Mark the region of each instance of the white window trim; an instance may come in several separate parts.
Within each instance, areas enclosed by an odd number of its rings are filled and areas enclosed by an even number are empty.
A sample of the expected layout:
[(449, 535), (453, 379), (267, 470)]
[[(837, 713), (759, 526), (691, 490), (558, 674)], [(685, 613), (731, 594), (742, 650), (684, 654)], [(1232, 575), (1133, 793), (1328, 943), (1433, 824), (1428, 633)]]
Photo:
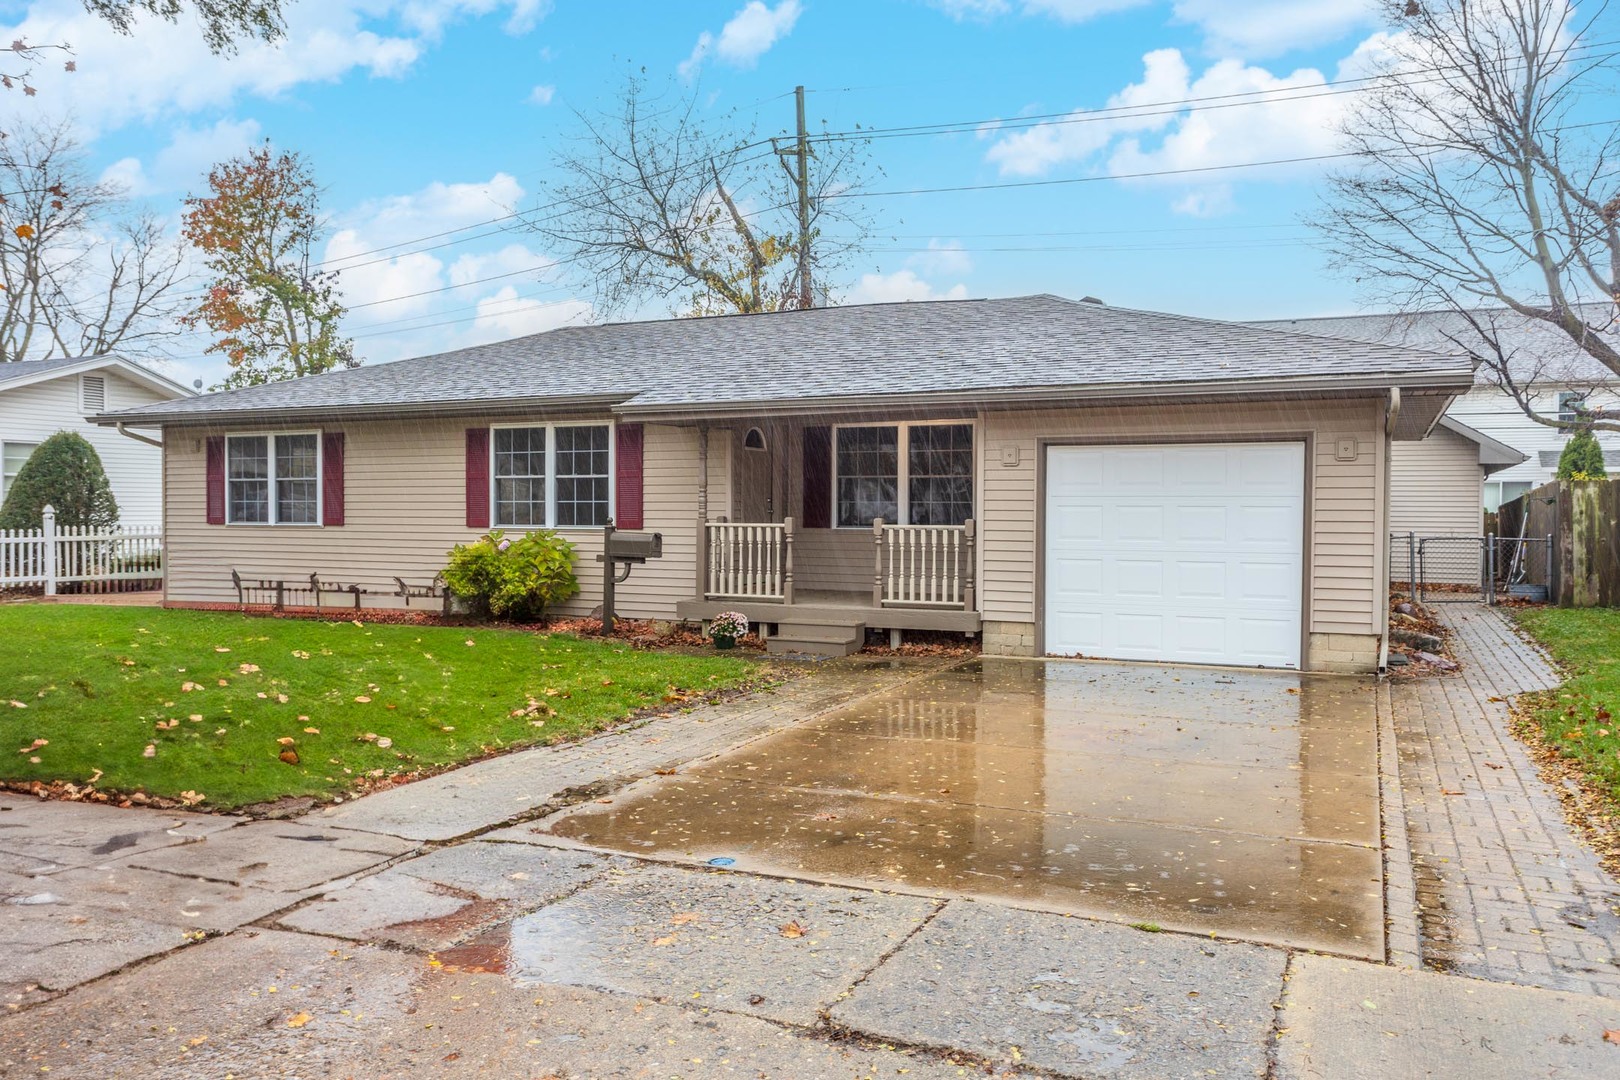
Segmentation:
[[(225, 437), (224, 472), (226, 526), (244, 528), (316, 528), (324, 526), (324, 434), (318, 428), (280, 431), (241, 431), (227, 433)], [(276, 497), (275, 451), (274, 440), (280, 436), (311, 435), (315, 437), (316, 453), (316, 520), (312, 522), (282, 522), (277, 520), (278, 501)], [(231, 519), (230, 476), (231, 443), (234, 438), (259, 438), (271, 440), (267, 444), (269, 472), (269, 508), (270, 520), (265, 522), (235, 521)]]
[(972, 446), (973, 516), (977, 518), (980, 493), (978, 488), (980, 432), (977, 420), (972, 418), (919, 421), (896, 421), (833, 425), (831, 439), (831, 480), (830, 503), (832, 523), (834, 529), (870, 531), (873, 524), (839, 525), (838, 497), (838, 433), (845, 429), (898, 428), (897, 455), (897, 496), (900, 521), (885, 524), (910, 524), (909, 485), (909, 452), (910, 430), (915, 427), (942, 426), (969, 426), (972, 430)]
[[(616, 423), (612, 420), (535, 423), (510, 423), (491, 425), (488, 441), (489, 517), (491, 528), (523, 530), (546, 529), (567, 532), (598, 532), (603, 526), (579, 525), (560, 526), (556, 524), (556, 447), (555, 430), (561, 428), (608, 428), (608, 519), (613, 520), (617, 510), (616, 473)], [(545, 429), (545, 524), (505, 524), (498, 520), (499, 501), (497, 495), (496, 443), (494, 432), (503, 429)]]

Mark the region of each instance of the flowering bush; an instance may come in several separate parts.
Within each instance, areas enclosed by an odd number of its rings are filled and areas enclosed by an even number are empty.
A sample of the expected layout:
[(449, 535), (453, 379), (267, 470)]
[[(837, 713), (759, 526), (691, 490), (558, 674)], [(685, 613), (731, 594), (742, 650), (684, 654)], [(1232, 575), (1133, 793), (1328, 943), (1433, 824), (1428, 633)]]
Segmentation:
[(454, 546), (444, 573), (445, 583), (455, 595), (465, 600), (477, 616), (516, 621), (535, 621), (544, 617), (547, 608), (575, 596), (579, 589), (573, 566), (573, 545), (551, 530), (532, 531), (516, 539), (507, 538), (501, 530), (494, 530), (474, 543)]
[(732, 611), (718, 613), (711, 621), (709, 633), (711, 638), (723, 638), (736, 639), (745, 636), (749, 629), (749, 621), (743, 614)]

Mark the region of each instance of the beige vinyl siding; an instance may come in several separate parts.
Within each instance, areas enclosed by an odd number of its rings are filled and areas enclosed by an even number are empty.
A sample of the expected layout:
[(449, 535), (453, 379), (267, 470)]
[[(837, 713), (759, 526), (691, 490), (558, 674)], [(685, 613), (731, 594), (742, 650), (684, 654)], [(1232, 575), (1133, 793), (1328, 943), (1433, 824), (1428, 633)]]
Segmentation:
[(1446, 428), (1437, 428), (1430, 437), (1420, 442), (1401, 442), (1393, 445), (1390, 502), (1391, 532), (1400, 533), (1414, 532), (1421, 536), (1480, 536), (1482, 530), (1481, 475), (1478, 444)]
[[(366, 606), (390, 606), (395, 574), (413, 583), (427, 583), (443, 566), (453, 545), (476, 539), (482, 531), (465, 526), (465, 430), (478, 421), (374, 422), (327, 427), (345, 432), (345, 525), (338, 527), (207, 525), (205, 435), (225, 433), (169, 430), (164, 465), (167, 500), (167, 600), (184, 603), (235, 603), (231, 569), (246, 577), (307, 581), (309, 574), (370, 590)], [(691, 597), (695, 588), (698, 463), (696, 430), (647, 424), (644, 457), (645, 528), (664, 535), (664, 558), (636, 569), (618, 589), (619, 613), (627, 617), (670, 618), (677, 600)], [(582, 594), (562, 609), (565, 613), (588, 613), (601, 599), (600, 529), (560, 530), (574, 544)], [(725, 451), (711, 446), (711, 483), (725, 484)], [(232, 428), (232, 433), (275, 428)]]
[[(981, 609), (985, 620), (1029, 624), (1037, 620), (1037, 545), (1039, 447), (1047, 441), (1224, 441), (1311, 436), (1316, 447), (1309, 465), (1307, 623), (1311, 633), (1377, 634), (1376, 583), (1383, 507), (1379, 485), (1383, 411), (1382, 401), (1306, 402), (1165, 406), (984, 413), (981, 418)], [(1355, 438), (1358, 453), (1354, 462), (1337, 461), (1334, 450), (1340, 437)]]
[[(118, 433), (116, 429), (97, 426), (84, 421), (77, 373), (11, 389), (0, 389), (0, 442), (39, 443), (61, 430), (79, 433), (95, 448), (103, 464), (120, 511), (120, 520), (126, 524), (157, 525), (161, 520), (162, 498), (160, 478), (161, 450)], [(106, 379), (106, 411), (134, 408), (170, 399), (111, 370), (107, 368), (90, 374)], [(155, 438), (156, 431), (143, 433)]]

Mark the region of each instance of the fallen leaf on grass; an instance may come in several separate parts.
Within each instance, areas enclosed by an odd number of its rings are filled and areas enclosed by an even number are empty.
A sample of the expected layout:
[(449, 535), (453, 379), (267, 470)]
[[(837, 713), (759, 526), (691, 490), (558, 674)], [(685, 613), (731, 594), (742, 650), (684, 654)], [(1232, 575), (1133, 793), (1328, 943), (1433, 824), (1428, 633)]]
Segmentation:
[(188, 719), (193, 722), (199, 722), (203, 721), (204, 717), (202, 714), (189, 714)]
[(245, 662), (240, 664), (238, 669), (239, 673), (245, 675), (259, 672), (261, 670), (258, 665)]
[(36, 738), (29, 746), (19, 749), (19, 754), (28, 754), (49, 744), (49, 740), (41, 738)]
[(216, 646), (214, 650), (217, 653), (228, 653), (232, 650), (228, 647), (220, 646)]
[(295, 750), (289, 748), (281, 751), (278, 756), (281, 761), (290, 765), (295, 765), (299, 764), (300, 760), (299, 756)]
[(357, 703), (369, 703), (372, 699), (366, 695), (356, 695), (353, 700)]
[(154, 744), (148, 744), (143, 751), (143, 758), (155, 758), (156, 754), (156, 748)]
[(306, 1012), (300, 1012), (288, 1019), (287, 1026), (295, 1028), (300, 1028), (304, 1026), (313, 1019), (312, 1015)]
[(221, 687), (225, 687), (229, 685), (228, 680), (222, 678), (217, 680), (217, 685)]
[(791, 939), (805, 937), (806, 930), (794, 920), (780, 927), (780, 933), (782, 937)]
[(465, 639), (465, 645), (469, 647), (475, 646), (475, 641), (472, 639)]
[(391, 738), (387, 737), (379, 737), (376, 741), (377, 748), (386, 749), (391, 748), (392, 744)]
[(199, 684), (191, 681), (187, 681), (182, 684), (181, 688), (182, 692), (190, 692), (204, 688)]
[(278, 744), (285, 746), (293, 745), (296, 741), (291, 737), (281, 737), (277, 739)]
[(157, 722), (155, 725), (156, 730), (164, 731), (171, 730), (179, 725), (178, 719), (169, 719), (169, 720)]
[(24, 709), (28, 708), (27, 704), (18, 700), (13, 699), (9, 703), (11, 707), (15, 708)]
[(289, 702), (289, 696), (284, 693), (278, 693), (276, 696), (279, 703), (285, 704)]
[(308, 660), (310, 657), (310, 653), (303, 650), (293, 650), (291, 654), (296, 658), (302, 660)]
[(313, 727), (307, 727), (302, 730), (307, 734), (320, 735), (320, 729)]

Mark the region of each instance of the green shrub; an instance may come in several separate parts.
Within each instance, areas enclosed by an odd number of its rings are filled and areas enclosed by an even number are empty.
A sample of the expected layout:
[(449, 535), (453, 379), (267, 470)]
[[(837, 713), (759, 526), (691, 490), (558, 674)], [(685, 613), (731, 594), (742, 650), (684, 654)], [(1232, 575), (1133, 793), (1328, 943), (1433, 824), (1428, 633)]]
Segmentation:
[(476, 616), (522, 622), (537, 621), (544, 618), (547, 608), (577, 595), (579, 586), (573, 568), (573, 545), (551, 530), (538, 530), (510, 540), (500, 530), (494, 530), (474, 543), (454, 546), (444, 573), (445, 582), (452, 592), (466, 601)]
[(63, 431), (51, 436), (37, 447), (15, 476), (0, 512), (0, 529), (37, 529), (43, 526), (43, 508), (48, 504), (54, 508), (58, 527), (110, 528), (118, 523), (119, 511), (102, 463), (94, 447), (79, 434)]
[(1602, 450), (1589, 427), (1582, 427), (1571, 438), (1560, 455), (1557, 476), (1559, 480), (1589, 480), (1606, 478), (1606, 473)]

